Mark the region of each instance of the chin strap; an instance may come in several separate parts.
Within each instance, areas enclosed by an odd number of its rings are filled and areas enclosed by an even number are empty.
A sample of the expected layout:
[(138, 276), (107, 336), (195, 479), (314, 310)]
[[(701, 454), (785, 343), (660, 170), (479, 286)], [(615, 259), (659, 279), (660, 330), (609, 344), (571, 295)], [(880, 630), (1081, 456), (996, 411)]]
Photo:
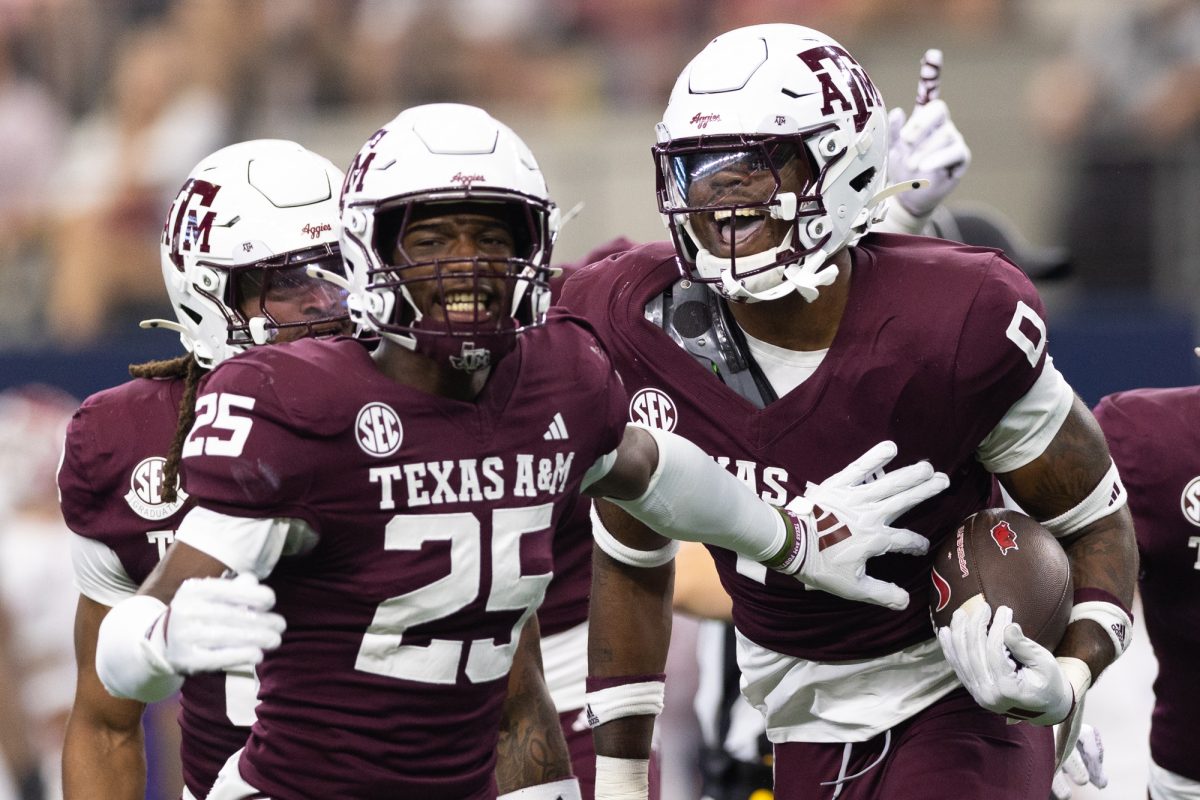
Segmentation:
[(143, 329), (159, 329), (168, 330), (176, 332), (180, 335), (181, 342), (189, 353), (196, 353), (195, 342), (187, 328), (175, 321), (162, 319), (148, 319), (140, 322), (139, 327)]
[(931, 182), (927, 179), (915, 179), (894, 184), (887, 186), (875, 195), (867, 204), (867, 208), (873, 207), (891, 197), (907, 191), (913, 191), (928, 187)]
[(328, 282), (349, 293), (353, 291), (351, 285), (345, 277), (313, 265), (308, 265), (305, 269), (306, 274), (310, 277)]
[(189, 336), (188, 332), (186, 328), (178, 323), (173, 321), (161, 319), (148, 319), (140, 322), (139, 327), (143, 329), (164, 329), (177, 332), (184, 336)]

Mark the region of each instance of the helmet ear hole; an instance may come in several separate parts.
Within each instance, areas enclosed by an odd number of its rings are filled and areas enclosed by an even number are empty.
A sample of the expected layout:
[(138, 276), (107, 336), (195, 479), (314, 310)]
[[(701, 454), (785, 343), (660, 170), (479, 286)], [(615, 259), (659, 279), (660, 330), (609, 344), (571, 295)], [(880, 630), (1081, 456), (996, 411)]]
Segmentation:
[(203, 319), (202, 314), (189, 306), (181, 304), (178, 307), (180, 311), (184, 312), (196, 325), (200, 325)]
[(873, 166), (857, 175), (848, 182), (850, 186), (855, 192), (860, 192), (871, 183), (877, 171)]

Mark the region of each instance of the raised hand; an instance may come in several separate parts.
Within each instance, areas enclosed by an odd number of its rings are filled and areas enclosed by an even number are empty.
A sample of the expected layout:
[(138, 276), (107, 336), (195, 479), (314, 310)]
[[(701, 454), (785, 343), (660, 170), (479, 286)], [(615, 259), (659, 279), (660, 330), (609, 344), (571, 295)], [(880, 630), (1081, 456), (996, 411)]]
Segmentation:
[(922, 179), (929, 181), (925, 188), (904, 192), (896, 196), (895, 201), (912, 217), (923, 220), (955, 189), (966, 172), (971, 160), (971, 151), (952, 120), (947, 104), (939, 98), (943, 56), (940, 50), (929, 49), (922, 60), (916, 100), (912, 113), (908, 116), (902, 108), (893, 108), (889, 114), (889, 128), (888, 183), (894, 183)]

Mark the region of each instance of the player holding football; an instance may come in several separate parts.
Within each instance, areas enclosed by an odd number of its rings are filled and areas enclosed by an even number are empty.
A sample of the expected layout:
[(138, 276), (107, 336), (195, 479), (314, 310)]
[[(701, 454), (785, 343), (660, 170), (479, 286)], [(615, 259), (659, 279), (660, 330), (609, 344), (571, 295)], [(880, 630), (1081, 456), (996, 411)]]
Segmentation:
[(1139, 581), (1146, 630), (1159, 667), (1154, 683), (1155, 702), (1150, 731), (1149, 797), (1155, 800), (1186, 800), (1200, 796), (1200, 766), (1195, 758), (1194, 723), (1200, 711), (1200, 693), (1195, 680), (1194, 659), (1196, 631), (1200, 629), (1200, 565), (1197, 530), (1200, 525), (1200, 443), (1197, 438), (1200, 415), (1200, 386), (1123, 391), (1104, 397), (1094, 410), (1129, 489), (1129, 504), (1135, 523), (1142, 569)]
[[(200, 390), (217, 411), (210, 420), (199, 418), (184, 447), (185, 484), (198, 504), (180, 526), (175, 545), (139, 595), (113, 609), (100, 633), (97, 670), (110, 690), (137, 695), (184, 672), (217, 667), (229, 656), (209, 635), (242, 626), (261, 635), (261, 704), (246, 748), (227, 763), (210, 798), (327, 796), (476, 798), (520, 790), (522, 798), (578, 796), (563, 759), (541, 762), (527, 738), (552, 757), (562, 745), (557, 722), (528, 716), (538, 689), (536, 624), (528, 623), (550, 580), (552, 532), (582, 491), (609, 498), (666, 535), (716, 542), (805, 583), (853, 593), (895, 589), (857, 577), (863, 558), (884, 552), (925, 552), (925, 541), (887, 523), (945, 486), (946, 479), (921, 462), (867, 485), (856, 485), (891, 459), (891, 445), (876, 447), (845, 469), (843, 486), (826, 494), (824, 522), (846, 518), (865, 547), (814, 558), (815, 514), (780, 515), (688, 442), (667, 433), (626, 426), (626, 398), (620, 381), (586, 324), (566, 314), (546, 315), (548, 259), (558, 219), (532, 155), (514, 133), (476, 108), (434, 104), (405, 111), (366, 142), (349, 170), (343, 190), (342, 245), (351, 315), (382, 338), (373, 353), (356, 340), (305, 341), (249, 353), (216, 369)], [(204, 611), (187, 602), (189, 595), (219, 581), (245, 587), (246, 598)], [(494, 769), (500, 725), (511, 731), (504, 747), (527, 755), (522, 775)], [(236, 581), (216, 579), (231, 569)]]
[[(1099, 429), (1047, 357), (1041, 302), (1026, 278), (1000, 254), (937, 240), (880, 234), (861, 239), (886, 197), (887, 125), (883, 102), (865, 71), (841, 46), (821, 33), (789, 24), (735, 30), (714, 40), (682, 73), (657, 133), (658, 196), (674, 245), (647, 245), (572, 278), (564, 289), (563, 306), (591, 320), (633, 396), (630, 416), (689, 437), (775, 503), (803, 511), (846, 482), (837, 469), (848, 454), (885, 439), (897, 442), (899, 464), (927, 457), (951, 477), (951, 488), (903, 518), (910, 527), (935, 541), (988, 502), (994, 473), (1027, 511), (1053, 530), (1069, 550), (1078, 593), (1069, 631), (1053, 655), (1020, 634), (1002, 608), (956, 618), (942, 643), (932, 638), (926, 606), (929, 560), (887, 557), (871, 562), (870, 575), (898, 585), (875, 595), (806, 591), (717, 546), (710, 549), (733, 605), (743, 692), (766, 716), (778, 798), (1047, 798), (1056, 761), (1050, 725), (1066, 720), (1090, 684), (1126, 645), (1110, 626), (1127, 623), (1137, 557), (1124, 494)], [(609, 536), (598, 535), (592, 599), (590, 695), (607, 713), (596, 713), (597, 798), (643, 796), (654, 707), (607, 707), (614, 688), (641, 696), (659, 692), (669, 630), (671, 557), (662, 540), (611, 505), (600, 504)], [(837, 528), (823, 539), (852, 552), (857, 537)], [(1035, 724), (1009, 725), (1005, 715)]]
[[(63, 516), (74, 533), (73, 554), (79, 594), (74, 641), (79, 675), (62, 758), (66, 798), (143, 798), (146, 772), (141, 723), (144, 704), (108, 694), (95, 673), (95, 646), (100, 625), (114, 605), (133, 595), (160, 559), (191, 503), (185, 491), (176, 492), (176, 474), (183, 440), (196, 414), (195, 394), (200, 375), (231, 356), (255, 345), (350, 331), (344, 293), (306, 274), (309, 264), (339, 272), (337, 196), (343, 173), (329, 162), (288, 140), (259, 140), (227, 146), (201, 161), (185, 182), (165, 221), (162, 248), (163, 275), (177, 322), (153, 321), (153, 326), (178, 330), (186, 355), (130, 368), (136, 379), (88, 398), (71, 421), (58, 480)], [(227, 672), (196, 675), (183, 684), (181, 718), (185, 797), (204, 798), (226, 758), (244, 744), (254, 712), (257, 683), (248, 662)], [(206, 214), (197, 214), (191, 201), (199, 196), (208, 199)], [(198, 410), (203, 418), (215, 410), (202, 403)]]

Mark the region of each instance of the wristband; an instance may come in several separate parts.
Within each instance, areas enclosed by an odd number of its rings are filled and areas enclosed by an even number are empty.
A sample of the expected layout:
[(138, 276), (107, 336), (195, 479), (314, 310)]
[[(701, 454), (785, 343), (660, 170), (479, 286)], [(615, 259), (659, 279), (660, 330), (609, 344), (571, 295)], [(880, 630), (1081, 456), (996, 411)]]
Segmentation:
[(1122, 655), (1128, 647), (1132, 635), (1133, 621), (1129, 612), (1110, 594), (1101, 590), (1089, 589), (1082, 589), (1075, 592), (1075, 602), (1070, 615), (1069, 623), (1084, 619), (1090, 620), (1098, 624), (1108, 635), (1113, 645), (1115, 653), (1114, 660)]
[(1079, 503), (1073, 508), (1051, 519), (1041, 521), (1041, 524), (1057, 538), (1066, 537), (1082, 529), (1093, 522), (1117, 511), (1126, 505), (1127, 495), (1114, 462), (1105, 475), (1093, 490)]
[(146, 595), (135, 595), (116, 604), (106, 615), (99, 628), (96, 647), (96, 672), (108, 692), (118, 698), (133, 699), (149, 703), (168, 697), (182, 686), (183, 676), (176, 674), (162, 653), (163, 637), (159, 623), (168, 611), (168, 606), (156, 598)]
[(770, 568), (789, 575), (795, 575), (803, 568), (807, 553), (808, 533), (807, 523), (800, 516), (790, 509), (780, 507), (779, 512), (789, 524), (792, 529), (793, 539), (791, 547), (778, 563), (764, 562), (764, 564)]
[(645, 715), (656, 716), (663, 711), (665, 692), (665, 675), (661, 673), (654, 675), (641, 675), (607, 679), (588, 677), (585, 712), (589, 726), (593, 728), (623, 717)]

